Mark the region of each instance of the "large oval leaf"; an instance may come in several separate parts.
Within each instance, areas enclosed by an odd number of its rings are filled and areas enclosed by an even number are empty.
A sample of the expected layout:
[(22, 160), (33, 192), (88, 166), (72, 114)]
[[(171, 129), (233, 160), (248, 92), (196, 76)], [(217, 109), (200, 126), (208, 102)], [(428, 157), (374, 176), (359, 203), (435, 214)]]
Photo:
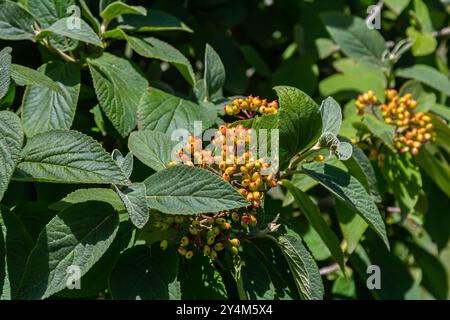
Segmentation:
[(67, 272), (67, 268), (71, 266), (79, 267), (81, 276), (85, 274), (101, 257), (111, 244), (117, 232), (119, 224), (119, 216), (112, 206), (103, 202), (90, 201), (76, 204), (61, 212), (47, 224), (45, 228), (40, 234), (36, 244), (29, 257), (26, 268), (18, 293), (18, 299), (44, 299), (59, 291), (63, 290), (67, 285), (68, 277), (72, 274)]
[(108, 183), (127, 184), (127, 179), (108, 153), (104, 150), (100, 144), (90, 137), (76, 131), (54, 130), (32, 136), (27, 142), (21, 153), (22, 160), (17, 167), (15, 178), (19, 180), (67, 183)]
[(192, 214), (214, 212), (218, 212), (248, 206), (250, 203), (241, 195), (227, 182), (217, 175), (207, 170), (183, 165), (168, 168), (158, 172), (146, 179), (144, 183), (147, 189), (147, 203), (148, 207), (170, 214)]
[(101, 107), (114, 126), (122, 136), (126, 136), (133, 130), (136, 125), (136, 113), (140, 99), (148, 85), (147, 81), (139, 72), (135, 70), (132, 64), (128, 61), (108, 53), (103, 53), (103, 55), (97, 58), (88, 58), (88, 62), (93, 80), (95, 90)]

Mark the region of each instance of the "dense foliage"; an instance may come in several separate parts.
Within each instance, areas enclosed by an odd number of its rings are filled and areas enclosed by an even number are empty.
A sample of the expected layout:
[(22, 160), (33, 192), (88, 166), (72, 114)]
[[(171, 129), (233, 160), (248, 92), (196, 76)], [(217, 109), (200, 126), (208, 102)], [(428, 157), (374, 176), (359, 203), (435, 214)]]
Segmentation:
[[(448, 106), (450, 91), (448, 52), (450, 2), (446, 0), (342, 0), (326, 1), (278, 0), (270, 1), (206, 0), (141, 1), (87, 0), (0, 0), (0, 299), (55, 299), (78, 298), (101, 299), (448, 299), (450, 279), (450, 113)], [(364, 22), (370, 12), (376, 15)]]

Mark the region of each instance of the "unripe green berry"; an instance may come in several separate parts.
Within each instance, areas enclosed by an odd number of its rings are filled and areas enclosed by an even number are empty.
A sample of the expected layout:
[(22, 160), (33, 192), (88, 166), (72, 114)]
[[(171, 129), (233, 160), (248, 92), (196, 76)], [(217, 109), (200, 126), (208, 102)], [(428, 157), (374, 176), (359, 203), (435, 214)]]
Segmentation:
[(160, 244), (160, 248), (163, 250), (166, 250), (168, 246), (168, 241), (166, 240), (162, 240)]
[(185, 237), (182, 237), (180, 241), (181, 245), (182, 246), (184, 247), (190, 244), (188, 243), (190, 242), (188, 237), (187, 236), (183, 236)]
[(232, 245), (232, 246), (236, 247), (240, 246), (240, 242), (239, 239), (235, 238), (233, 239), (231, 239), (230, 242)]
[(186, 259), (190, 259), (192, 258), (194, 254), (192, 250), (190, 250), (186, 252), (185, 257)]
[(219, 242), (214, 245), (214, 250), (217, 251), (222, 251), (224, 248), (225, 247), (223, 243)]

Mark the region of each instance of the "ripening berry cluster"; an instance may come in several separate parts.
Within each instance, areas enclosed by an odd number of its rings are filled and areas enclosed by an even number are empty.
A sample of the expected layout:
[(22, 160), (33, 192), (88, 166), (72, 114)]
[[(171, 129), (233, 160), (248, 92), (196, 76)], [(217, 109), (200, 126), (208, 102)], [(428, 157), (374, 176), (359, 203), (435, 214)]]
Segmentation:
[[(225, 180), (231, 184), (256, 208), (260, 207), (264, 193), (269, 189), (276, 186), (277, 182), (273, 174), (265, 171), (270, 170), (270, 164), (262, 158), (257, 159), (251, 150), (250, 145), (254, 131), (253, 129), (246, 129), (241, 123), (235, 127), (231, 128), (221, 125), (211, 142), (213, 148), (209, 150), (202, 150), (202, 142), (200, 138), (189, 137), (189, 142), (178, 153), (183, 163), (192, 166), (196, 165), (209, 170), (219, 175)], [(170, 163), (173, 165), (177, 163)]]
[(268, 102), (267, 99), (260, 99), (260, 97), (254, 97), (251, 95), (246, 98), (236, 98), (231, 101), (231, 105), (227, 104), (224, 105), (224, 109), (226, 114), (232, 116), (240, 116), (243, 118), (250, 118), (257, 114), (264, 115), (276, 114), (278, 111), (278, 102), (276, 101)]
[(169, 241), (176, 244), (178, 253), (187, 259), (191, 259), (196, 252), (201, 252), (212, 260), (217, 259), (219, 253), (225, 250), (235, 255), (239, 253), (240, 241), (237, 236), (238, 233), (251, 227), (256, 226), (257, 222), (255, 215), (246, 211), (235, 210), (216, 214), (199, 214), (195, 216), (174, 216), (156, 217), (154, 224), (155, 227), (164, 230), (171, 228), (176, 231), (174, 236), (160, 242), (160, 248), (164, 250), (169, 246)]
[[(385, 90), (386, 102), (378, 106), (381, 115), (386, 123), (396, 127), (394, 142), (396, 149), (403, 153), (411, 152), (413, 155), (417, 155), (423, 144), (431, 140), (434, 136), (432, 120), (431, 116), (423, 112), (415, 112), (417, 105), (417, 101), (413, 99), (411, 94), (406, 94), (400, 97), (397, 91), (392, 89)], [(371, 90), (358, 97), (356, 104), (358, 110), (358, 114), (363, 114), (366, 107), (374, 107), (378, 100)]]

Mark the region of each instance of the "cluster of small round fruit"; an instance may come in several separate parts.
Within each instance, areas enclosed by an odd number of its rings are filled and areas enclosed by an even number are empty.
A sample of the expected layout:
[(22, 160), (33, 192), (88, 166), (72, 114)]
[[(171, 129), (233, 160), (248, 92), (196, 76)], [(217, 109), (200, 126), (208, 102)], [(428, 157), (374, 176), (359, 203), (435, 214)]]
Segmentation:
[(178, 153), (183, 163), (192, 166), (196, 165), (209, 170), (219, 175), (231, 184), (238, 189), (239, 193), (246, 197), (249, 202), (256, 208), (260, 207), (263, 196), (266, 191), (277, 184), (274, 174), (270, 172), (270, 163), (266, 162), (264, 158), (258, 158), (254, 157), (250, 145), (252, 139), (253, 129), (246, 129), (242, 124), (238, 124), (236, 127), (228, 128), (224, 125), (220, 126), (210, 144), (214, 147), (209, 150), (203, 150), (201, 138), (189, 137), (189, 142)]
[(170, 228), (176, 231), (174, 236), (160, 242), (160, 248), (164, 250), (168, 247), (169, 242), (174, 243), (178, 246), (177, 250), (179, 254), (183, 256), (187, 259), (191, 259), (197, 251), (203, 252), (203, 254), (213, 260), (217, 258), (219, 252), (226, 250), (235, 255), (239, 253), (240, 241), (237, 234), (257, 225), (257, 220), (254, 213), (250, 213), (245, 210), (234, 210), (215, 214), (200, 214), (193, 216), (159, 216), (155, 218), (154, 226), (162, 230)]
[(278, 111), (278, 103), (276, 100), (269, 102), (265, 99), (260, 99), (260, 96), (254, 97), (251, 95), (246, 98), (236, 98), (231, 101), (231, 105), (227, 104), (224, 105), (224, 109), (226, 114), (232, 116), (239, 116), (242, 118), (251, 118), (257, 114), (263, 115), (268, 114), (276, 114)]
[[(417, 105), (417, 101), (413, 99), (411, 94), (406, 94), (400, 97), (395, 89), (389, 89), (385, 91), (386, 103), (380, 104), (379, 110), (385, 122), (396, 127), (394, 141), (395, 148), (404, 153), (410, 152), (414, 155), (417, 155), (422, 145), (432, 139), (436, 135), (432, 130), (433, 126), (431, 116), (423, 112), (415, 112)], [(363, 113), (365, 108), (369, 106), (374, 106), (378, 100), (371, 90), (358, 97), (356, 104), (359, 114)]]

